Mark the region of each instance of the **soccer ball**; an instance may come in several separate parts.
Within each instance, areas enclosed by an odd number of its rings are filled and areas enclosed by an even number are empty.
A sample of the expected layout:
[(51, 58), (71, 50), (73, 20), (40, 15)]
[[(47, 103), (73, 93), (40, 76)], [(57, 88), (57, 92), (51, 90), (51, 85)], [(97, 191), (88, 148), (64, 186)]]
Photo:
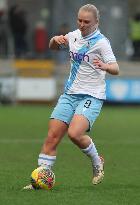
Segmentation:
[(43, 189), (48, 190), (52, 189), (55, 183), (55, 175), (51, 169), (44, 167), (40, 166), (42, 167), (39, 167), (32, 172), (31, 175), (31, 183), (34, 189)]

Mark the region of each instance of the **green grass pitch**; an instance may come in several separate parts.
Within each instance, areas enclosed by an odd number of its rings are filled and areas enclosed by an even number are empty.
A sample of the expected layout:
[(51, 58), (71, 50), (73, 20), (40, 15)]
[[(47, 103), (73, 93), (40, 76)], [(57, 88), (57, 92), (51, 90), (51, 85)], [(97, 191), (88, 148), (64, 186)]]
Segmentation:
[(56, 177), (56, 185), (52, 191), (39, 190), (37, 191), (23, 191), (22, 187), (29, 183), (30, 175), (32, 170), (37, 167), (37, 159), (44, 139), (47, 133), (49, 116), (53, 108), (46, 106), (0, 106), (0, 204), (3, 205), (56, 205), (140, 205), (140, 107), (126, 107), (104, 106), (102, 111), (93, 128), (90, 134), (94, 140), (100, 152), (105, 158), (105, 177), (103, 182), (97, 186), (92, 186), (91, 181), (92, 173), (89, 159), (74, 145), (65, 136), (58, 148), (58, 155), (54, 170)]

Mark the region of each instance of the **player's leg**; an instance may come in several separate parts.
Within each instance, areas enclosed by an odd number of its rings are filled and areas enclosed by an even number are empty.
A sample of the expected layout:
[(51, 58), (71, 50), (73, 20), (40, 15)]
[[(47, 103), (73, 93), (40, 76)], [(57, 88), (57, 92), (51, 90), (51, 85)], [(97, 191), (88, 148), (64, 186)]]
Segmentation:
[(69, 127), (68, 132), (69, 137), (72, 141), (74, 143), (86, 154), (91, 157), (92, 161), (94, 165), (99, 165), (101, 161), (96, 148), (95, 145), (90, 137), (84, 133), (89, 129), (89, 123), (88, 119), (84, 116), (83, 115), (79, 115), (75, 114), (71, 122)]
[[(57, 146), (60, 142), (66, 132), (68, 128), (68, 126), (72, 118), (74, 111), (73, 106), (73, 102), (70, 96), (65, 94), (60, 97), (56, 106), (54, 109), (50, 118), (51, 118), (49, 125), (49, 129), (47, 137), (44, 143), (40, 155), (39, 153), (38, 164), (40, 166), (44, 166), (50, 168), (53, 166), (56, 160), (56, 150)], [(27, 185), (29, 186), (24, 187), (24, 189), (33, 189), (32, 185)]]
[(93, 170), (93, 177), (92, 182), (94, 185), (98, 184), (103, 180), (104, 174), (104, 162), (103, 158), (100, 157), (98, 153), (95, 145), (91, 138), (87, 135), (84, 134), (89, 126), (89, 123), (87, 119), (84, 116), (80, 115), (75, 115), (72, 120), (72, 121), (68, 130), (68, 133), (69, 137), (72, 141), (74, 143), (80, 148), (82, 152), (86, 154), (91, 159)]
[(64, 94), (63, 94), (59, 99), (57, 104), (52, 113), (50, 118), (51, 118), (49, 125), (49, 128), (48, 135), (44, 143), (40, 154), (39, 155), (38, 161), (38, 165), (44, 165), (52, 167), (55, 162), (56, 158), (56, 148), (59, 143), (66, 132), (68, 128), (68, 126), (72, 118), (74, 112), (72, 98), (71, 100), (71, 96)]
[(98, 184), (102, 179), (104, 174), (103, 171), (103, 161), (100, 157), (98, 153), (95, 145), (89, 136), (85, 134), (86, 131), (90, 129), (92, 125), (98, 116), (100, 112), (102, 105), (102, 101), (99, 100), (91, 97), (90, 97), (81, 102), (77, 108), (75, 112), (76, 113), (73, 118), (71, 122), (69, 127), (68, 132), (70, 138), (85, 154), (91, 158), (92, 164), (94, 171), (93, 184)]
[(86, 131), (86, 129), (87, 131), (89, 127), (89, 123), (88, 121), (83, 115), (79, 115), (75, 114), (69, 126), (68, 131), (68, 135), (72, 142), (78, 146), (79, 148), (83, 149), (87, 147), (91, 142), (91, 138), (89, 136), (85, 135), (84, 135)]
[[(50, 119), (48, 134), (42, 147), (41, 153), (39, 155), (38, 162), (38, 166), (42, 166), (46, 167), (50, 169), (52, 168), (56, 160), (56, 151), (57, 145), (58, 145), (65, 134), (67, 130), (68, 126), (67, 124), (63, 122), (58, 120), (52, 119), (51, 121)], [(22, 188), (25, 190), (31, 190), (35, 188), (30, 184)]]
[(39, 166), (45, 166), (52, 167), (54, 165), (56, 158), (56, 153), (57, 145), (58, 145), (65, 134), (68, 128), (68, 125), (65, 123), (59, 120), (53, 119), (51, 119), (49, 125), (48, 135), (47, 136), (42, 147), (41, 153), (39, 154), (38, 163)]

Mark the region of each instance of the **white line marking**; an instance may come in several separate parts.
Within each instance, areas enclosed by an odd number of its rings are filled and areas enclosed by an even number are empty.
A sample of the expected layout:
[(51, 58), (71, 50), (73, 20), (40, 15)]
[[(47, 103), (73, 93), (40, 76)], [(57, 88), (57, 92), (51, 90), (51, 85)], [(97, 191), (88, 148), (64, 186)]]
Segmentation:
[[(15, 138), (11, 139), (13, 138), (6, 139), (1, 138), (0, 140), (0, 144), (17, 144), (15, 143), (22, 144), (35, 144), (40, 143), (38, 144), (43, 144), (44, 140), (45, 139), (20, 139), (16, 138), (18, 139)], [(140, 139), (126, 140), (128, 139), (124, 140), (110, 141), (105, 140), (101, 140), (97, 139), (99, 140), (95, 140), (95, 143), (98, 144), (108, 145), (123, 144), (134, 144), (139, 145), (140, 143)], [(73, 145), (73, 144), (70, 140), (66, 139), (63, 139), (61, 143), (66, 144)]]

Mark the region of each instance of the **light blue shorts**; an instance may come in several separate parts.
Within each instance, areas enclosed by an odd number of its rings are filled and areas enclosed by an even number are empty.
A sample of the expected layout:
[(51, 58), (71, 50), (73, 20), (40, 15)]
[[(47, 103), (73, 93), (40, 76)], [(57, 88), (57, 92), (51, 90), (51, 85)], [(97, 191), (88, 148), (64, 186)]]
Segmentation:
[(64, 94), (62, 95), (61, 95), (56, 106), (53, 111), (50, 118), (53, 119), (57, 119), (64, 122), (69, 125), (75, 113), (76, 114), (77, 114), (85, 116), (89, 122), (89, 128), (88, 132), (90, 130), (92, 126), (99, 114), (101, 110), (103, 104), (103, 100), (98, 99), (88, 95), (82, 95), (80, 94), (76, 95)]

